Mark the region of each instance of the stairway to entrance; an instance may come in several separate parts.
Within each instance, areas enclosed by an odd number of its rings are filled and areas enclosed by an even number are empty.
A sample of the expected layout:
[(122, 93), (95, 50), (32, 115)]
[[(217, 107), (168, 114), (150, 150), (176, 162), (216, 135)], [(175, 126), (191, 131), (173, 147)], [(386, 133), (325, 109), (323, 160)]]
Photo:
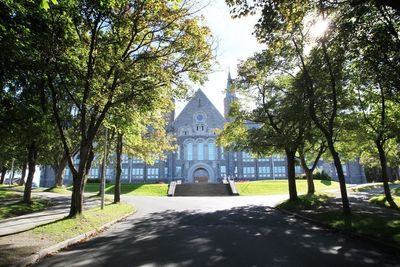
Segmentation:
[(177, 184), (175, 188), (175, 190), (173, 194), (175, 196), (232, 196), (233, 194), (231, 188), (229, 184), (225, 184), (201, 183), (197, 183), (193, 184)]

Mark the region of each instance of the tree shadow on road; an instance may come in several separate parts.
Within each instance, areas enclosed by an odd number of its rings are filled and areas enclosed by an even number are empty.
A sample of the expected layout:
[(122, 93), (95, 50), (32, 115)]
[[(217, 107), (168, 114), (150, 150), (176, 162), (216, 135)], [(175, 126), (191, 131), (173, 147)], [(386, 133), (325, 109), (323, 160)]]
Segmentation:
[(182, 212), (172, 211), (153, 213), (141, 218), (133, 218), (118, 224), (108, 233), (98, 237), (84, 244), (74, 247), (58, 256), (48, 258), (38, 265), (43, 266), (143, 266), (297, 266), (384, 266), (388, 264), (395, 266), (400, 261), (396, 256), (388, 255), (367, 244), (349, 239), (339, 234), (326, 231), (270, 208), (258, 206), (247, 206), (224, 210), (201, 213), (194, 211), (186, 211)]

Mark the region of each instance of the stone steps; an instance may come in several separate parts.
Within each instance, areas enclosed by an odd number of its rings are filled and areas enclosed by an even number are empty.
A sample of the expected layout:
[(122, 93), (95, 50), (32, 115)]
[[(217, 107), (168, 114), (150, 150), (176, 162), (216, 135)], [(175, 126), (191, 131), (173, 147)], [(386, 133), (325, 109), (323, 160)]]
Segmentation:
[(204, 183), (199, 183), (197, 184), (177, 184), (175, 189), (174, 196), (233, 196), (232, 191), (229, 184), (220, 184)]

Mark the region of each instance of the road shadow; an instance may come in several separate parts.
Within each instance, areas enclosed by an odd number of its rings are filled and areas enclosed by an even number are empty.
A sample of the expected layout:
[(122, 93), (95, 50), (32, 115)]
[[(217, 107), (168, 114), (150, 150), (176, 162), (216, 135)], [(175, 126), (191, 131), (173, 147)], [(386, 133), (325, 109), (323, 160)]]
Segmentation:
[(138, 218), (133, 218), (118, 224), (109, 232), (81, 245), (75, 246), (60, 254), (46, 259), (37, 266), (195, 266), (399, 266), (399, 258), (381, 251), (369, 244), (350, 239), (339, 234), (326, 231), (291, 216), (285, 215), (274, 209), (257, 206), (246, 206), (223, 210), (208, 212), (187, 211), (179, 212), (171, 210), (163, 212), (152, 213), (144, 217)]

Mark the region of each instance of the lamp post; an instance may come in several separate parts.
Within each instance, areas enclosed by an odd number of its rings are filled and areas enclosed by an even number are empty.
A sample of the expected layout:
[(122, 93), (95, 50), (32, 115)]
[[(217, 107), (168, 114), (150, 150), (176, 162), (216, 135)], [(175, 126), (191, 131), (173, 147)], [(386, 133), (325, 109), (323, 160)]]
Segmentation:
[(106, 174), (106, 168), (107, 148), (108, 134), (108, 130), (109, 129), (105, 128), (105, 138), (104, 147), (103, 166), (101, 176), (101, 208), (103, 211), (104, 207), (105, 190)]
[(15, 158), (12, 158), (12, 162), (11, 171), (9, 178), (9, 187), (13, 186), (12, 185), (12, 181), (14, 177), (14, 164)]

